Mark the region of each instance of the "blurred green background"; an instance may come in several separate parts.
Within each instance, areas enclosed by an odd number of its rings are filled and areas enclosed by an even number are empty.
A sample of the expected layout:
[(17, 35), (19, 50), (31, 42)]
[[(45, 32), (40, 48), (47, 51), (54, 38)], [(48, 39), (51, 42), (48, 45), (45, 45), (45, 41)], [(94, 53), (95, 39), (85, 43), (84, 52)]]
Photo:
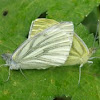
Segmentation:
[[(49, 18), (54, 19), (60, 22), (61, 21), (73, 21), (73, 22), (75, 26), (75, 31), (84, 41), (87, 45), (88, 47), (92, 47), (93, 45), (94, 37), (96, 33), (96, 30), (98, 33), (98, 37), (97, 37), (95, 45), (99, 48), (100, 28), (97, 29), (97, 23), (100, 26), (98, 22), (98, 19), (100, 19), (100, 10), (99, 8), (100, 0), (0, 0), (0, 55), (4, 53), (13, 53), (16, 48), (18, 48), (21, 43), (27, 39), (28, 34), (31, 23), (31, 22), (37, 18)], [(82, 74), (81, 81), (80, 85), (78, 85), (79, 65), (72, 66), (68, 66), (56, 68), (52, 68), (44, 70), (25, 70), (23, 71), (25, 75), (27, 77), (27, 81), (20, 72), (20, 71), (11, 70), (11, 74), (10, 79), (7, 83), (3, 82), (7, 79), (8, 75), (8, 67), (1, 67), (0, 70), (0, 100), (100, 100), (100, 66), (99, 68), (100, 63), (100, 59), (94, 59), (93, 61), (94, 63), (90, 66), (89, 64), (85, 64), (82, 69)], [(5, 64), (5, 62), (0, 56), (0, 65)], [(100, 50), (96, 51), (95, 56), (99, 56), (100, 58)]]

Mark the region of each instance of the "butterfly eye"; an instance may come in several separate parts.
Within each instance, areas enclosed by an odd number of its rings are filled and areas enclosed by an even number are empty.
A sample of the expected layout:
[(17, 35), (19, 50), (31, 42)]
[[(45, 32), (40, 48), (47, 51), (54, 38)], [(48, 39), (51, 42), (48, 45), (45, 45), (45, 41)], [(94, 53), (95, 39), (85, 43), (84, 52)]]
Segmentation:
[(95, 53), (97, 49), (95, 48), (91, 48), (90, 47), (89, 52), (93, 54), (94, 53)]
[(96, 48), (94, 48), (92, 52), (95, 53), (96, 52)]
[(2, 54), (1, 57), (5, 60), (8, 58), (6, 54)]

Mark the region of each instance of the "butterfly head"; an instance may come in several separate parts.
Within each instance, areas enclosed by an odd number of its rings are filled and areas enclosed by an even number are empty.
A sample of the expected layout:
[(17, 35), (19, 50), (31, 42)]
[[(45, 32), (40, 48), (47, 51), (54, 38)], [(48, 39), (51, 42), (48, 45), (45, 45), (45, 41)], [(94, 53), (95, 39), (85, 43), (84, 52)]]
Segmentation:
[(3, 54), (1, 55), (4, 60), (5, 60), (7, 65), (9, 65), (10, 64), (11, 54)]
[(1, 55), (2, 57), (6, 62), (6, 66), (10, 66), (10, 69), (18, 69), (18, 64), (17, 64), (13, 61), (11, 57), (13, 56), (10, 54), (3, 54)]
[(84, 63), (82, 64), (87, 63), (87, 61), (89, 61), (92, 57), (91, 56), (96, 52), (96, 48), (89, 48), (89, 54), (87, 56), (87, 54), (82, 57), (81, 59), (81, 63), (79, 64)]
[(91, 55), (95, 53), (97, 49), (98, 48), (91, 48), (90, 47), (89, 52)]

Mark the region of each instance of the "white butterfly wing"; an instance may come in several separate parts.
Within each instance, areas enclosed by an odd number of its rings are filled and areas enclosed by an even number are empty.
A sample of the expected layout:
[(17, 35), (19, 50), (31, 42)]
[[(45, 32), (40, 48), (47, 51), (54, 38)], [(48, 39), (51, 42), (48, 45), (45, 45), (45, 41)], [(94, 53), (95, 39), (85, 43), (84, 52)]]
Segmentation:
[(60, 23), (46, 29), (40, 33), (39, 33), (33, 37), (29, 39), (26, 40), (15, 52), (12, 56), (12, 60), (13, 60), (19, 64), (22, 70), (23, 69), (44, 69), (48, 68), (52, 66), (59, 66), (63, 64), (66, 60), (69, 54), (70, 49), (72, 44), (74, 31), (73, 23), (71, 22), (62, 22), (64, 23)]

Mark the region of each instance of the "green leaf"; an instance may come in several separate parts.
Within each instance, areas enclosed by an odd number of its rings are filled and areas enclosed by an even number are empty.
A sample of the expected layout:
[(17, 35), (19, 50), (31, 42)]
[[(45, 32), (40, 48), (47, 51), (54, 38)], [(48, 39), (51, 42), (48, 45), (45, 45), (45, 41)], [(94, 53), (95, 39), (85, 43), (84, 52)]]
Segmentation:
[[(56, 68), (52, 68), (44, 70), (23, 70), (24, 73), (27, 78), (26, 80), (20, 72), (20, 71), (11, 70), (11, 74), (10, 79), (7, 83), (3, 82), (7, 79), (8, 73), (8, 68), (6, 67), (1, 67), (0, 70), (0, 100), (54, 100), (55, 97), (62, 97), (63, 95), (71, 97), (71, 99), (76, 100), (100, 100), (100, 66), (99, 68), (100, 60), (98, 59), (94, 59), (94, 64), (90, 65), (86, 63), (82, 69), (82, 73), (81, 82), (79, 86), (78, 83), (78, 77), (79, 73), (78, 69), (79, 65), (72, 66), (68, 66)], [(85, 42), (88, 46), (88, 47), (92, 47), (93, 41), (93, 35), (89, 35), (89, 33), (85, 27), (81, 24), (80, 24), (84, 17), (90, 13), (93, 9), (95, 7), (100, 3), (100, 0), (44, 0), (13, 0), (0, 0), (0, 55), (8, 52), (13, 53), (15, 49), (19, 47), (19, 46), (27, 37), (31, 21), (35, 19), (45, 12), (47, 13), (46, 17), (48, 18), (52, 18), (58, 21), (73, 21), (76, 26), (75, 27), (75, 31)], [(0, 58), (0, 65), (5, 64), (5, 63), (1, 57)], [(98, 55), (100, 55), (99, 52)]]
[(94, 38), (93, 34), (89, 34), (91, 33), (85, 28), (87, 27), (83, 26), (80, 22), (79, 26), (78, 24), (76, 28), (75, 26), (75, 31), (78, 35), (78, 37), (79, 35), (88, 47), (89, 48), (93, 47)]
[(48, 15), (49, 13), (48, 18), (52, 18), (57, 20), (59, 21), (66, 20), (64, 21), (68, 20), (66, 21), (72, 21), (76, 24), (79, 24), (82, 20), (83, 22), (83, 20), (87, 15), (88, 17), (88, 15), (95, 7), (99, 5), (100, 1), (100, 0), (77, 0), (79, 1), (75, 0), (62, 0), (64, 1), (60, 0), (57, 0), (57, 1), (51, 9), (49, 9), (48, 13)]
[(93, 10), (87, 17), (86, 16), (82, 23), (87, 27), (90, 32), (96, 34), (97, 29), (98, 19), (99, 18), (98, 15), (97, 11), (97, 7), (94, 9)]

